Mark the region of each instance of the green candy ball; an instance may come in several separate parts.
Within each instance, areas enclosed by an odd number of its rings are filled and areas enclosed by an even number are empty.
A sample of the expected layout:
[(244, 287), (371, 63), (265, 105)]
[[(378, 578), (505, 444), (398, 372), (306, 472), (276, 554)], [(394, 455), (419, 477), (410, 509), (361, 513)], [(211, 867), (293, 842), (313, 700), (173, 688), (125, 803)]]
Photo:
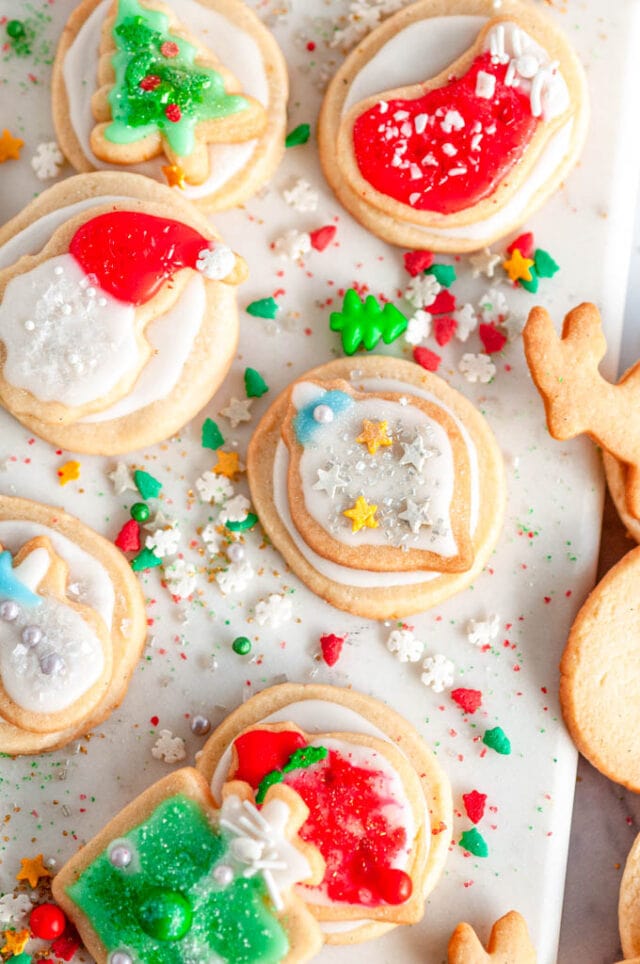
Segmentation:
[(240, 636), (235, 639), (232, 644), (232, 648), (235, 653), (239, 655), (247, 655), (251, 651), (252, 645), (250, 639), (246, 637)]
[(18, 40), (24, 38), (26, 34), (26, 29), (24, 23), (19, 20), (15, 19), (9, 21), (6, 25), (6, 31), (9, 37), (15, 40)]
[(150, 891), (138, 907), (138, 920), (143, 930), (151, 937), (156, 940), (168, 942), (181, 940), (189, 931), (192, 923), (192, 909), (187, 899), (179, 892), (158, 888)]
[(144, 502), (139, 502), (131, 506), (130, 513), (132, 519), (142, 523), (147, 521), (150, 516), (150, 509)]

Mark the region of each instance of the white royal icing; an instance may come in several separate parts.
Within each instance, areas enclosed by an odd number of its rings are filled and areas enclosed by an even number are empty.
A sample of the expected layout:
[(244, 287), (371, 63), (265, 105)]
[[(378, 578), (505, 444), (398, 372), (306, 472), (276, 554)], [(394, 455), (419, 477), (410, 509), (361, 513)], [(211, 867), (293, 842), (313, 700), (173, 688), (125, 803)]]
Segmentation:
[[(231, 70), (240, 83), (243, 92), (259, 101), (266, 108), (269, 104), (269, 84), (264, 62), (258, 44), (250, 35), (220, 13), (193, 0), (181, 0), (176, 11), (182, 23)], [(95, 157), (90, 145), (90, 135), (95, 123), (91, 109), (91, 98), (97, 86), (96, 69), (102, 26), (111, 5), (111, 0), (103, 0), (85, 21), (65, 56), (63, 67), (63, 73), (69, 104), (69, 119), (84, 153), (97, 169), (121, 169), (120, 165), (111, 165)], [(253, 140), (242, 143), (209, 145), (210, 175), (201, 185), (186, 185), (182, 193), (189, 198), (199, 198), (215, 192), (250, 163), (258, 142)], [(132, 165), (126, 168), (165, 181), (160, 167), (167, 162), (158, 158), (142, 164)]]
[[(386, 90), (423, 82), (427, 76), (435, 76), (473, 45), (487, 18), (467, 15), (428, 18), (416, 21), (391, 37), (367, 62), (354, 79), (343, 105), (343, 114), (361, 100), (379, 93), (383, 77)], [(527, 209), (532, 199), (559, 167), (570, 147), (574, 121), (568, 120), (552, 136), (529, 172), (525, 181), (504, 206), (486, 218), (461, 227), (440, 228), (411, 224), (413, 229), (440, 237), (483, 240), (516, 222)], [(568, 88), (560, 74), (556, 74), (553, 83), (547, 85), (543, 100), (547, 107), (546, 120), (556, 116), (569, 104)], [(534, 40), (521, 31), (527, 45), (541, 50)], [(543, 52), (547, 64), (549, 57)]]
[[(107, 410), (84, 418), (82, 422), (96, 422), (114, 419), (136, 411), (167, 396), (179, 381), (183, 367), (203, 322), (206, 304), (206, 291), (202, 277), (195, 273), (171, 310), (153, 321), (145, 328), (145, 335), (153, 352), (130, 392)], [(36, 253), (44, 246), (58, 227), (83, 210), (107, 204), (127, 202), (132, 198), (107, 195), (86, 199), (48, 213), (23, 229), (0, 248), (0, 269), (13, 264), (23, 255)]]

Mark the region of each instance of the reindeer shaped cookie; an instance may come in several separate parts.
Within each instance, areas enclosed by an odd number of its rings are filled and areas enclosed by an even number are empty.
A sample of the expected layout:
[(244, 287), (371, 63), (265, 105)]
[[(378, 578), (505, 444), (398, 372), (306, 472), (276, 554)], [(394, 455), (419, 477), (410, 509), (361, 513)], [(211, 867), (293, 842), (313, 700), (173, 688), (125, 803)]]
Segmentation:
[(526, 358), (534, 381), (544, 401), (549, 432), (556, 439), (563, 441), (585, 433), (626, 467), (626, 502), (629, 513), (640, 520), (640, 435), (630, 417), (636, 408), (640, 392), (640, 363), (636, 363), (617, 384), (610, 383), (597, 370), (607, 348), (599, 312), (595, 305), (584, 302), (568, 313), (564, 320), (562, 334), (559, 339), (549, 314), (542, 307), (535, 307), (530, 313), (523, 334)]
[(486, 952), (472, 927), (466, 923), (459, 924), (453, 933), (449, 943), (448, 954), (448, 964), (536, 964), (536, 953), (529, 936), (526, 923), (522, 916), (515, 911), (510, 911), (493, 925)]

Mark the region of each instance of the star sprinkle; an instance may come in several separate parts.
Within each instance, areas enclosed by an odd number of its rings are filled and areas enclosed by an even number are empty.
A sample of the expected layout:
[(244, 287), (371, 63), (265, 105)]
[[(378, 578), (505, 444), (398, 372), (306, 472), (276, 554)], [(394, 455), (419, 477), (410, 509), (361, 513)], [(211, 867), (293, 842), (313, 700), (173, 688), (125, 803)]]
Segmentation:
[(24, 146), (24, 141), (19, 138), (13, 137), (9, 130), (5, 128), (0, 137), (0, 164), (10, 159), (19, 160), (21, 148)]
[(26, 880), (32, 888), (36, 887), (40, 879), (45, 878), (50, 878), (52, 874), (49, 869), (44, 866), (42, 853), (33, 858), (21, 858), (21, 868), (16, 877), (16, 881)]
[(291, 600), (288, 596), (280, 594), (270, 594), (266, 600), (260, 600), (255, 607), (255, 618), (260, 626), (266, 626), (270, 628), (277, 628), (284, 623), (291, 619), (293, 611)]
[(31, 165), (37, 177), (41, 180), (47, 180), (56, 177), (59, 173), (60, 169), (64, 163), (64, 158), (58, 144), (54, 141), (40, 143), (37, 148), (36, 152), (31, 159)]
[(362, 495), (360, 495), (353, 506), (343, 512), (344, 516), (352, 520), (352, 533), (356, 533), (365, 527), (374, 529), (378, 528), (379, 524), (375, 517), (378, 507), (377, 505), (370, 505)]
[(178, 736), (174, 737), (171, 731), (167, 729), (162, 729), (156, 742), (151, 749), (151, 754), (154, 758), (170, 764), (180, 762), (186, 758), (186, 753), (184, 740)]
[(440, 693), (447, 689), (453, 684), (455, 672), (455, 666), (447, 657), (442, 654), (435, 654), (437, 655), (427, 657), (423, 662), (422, 666), (424, 671), (421, 675), (421, 680), (424, 685), (431, 688), (436, 693)]
[(395, 654), (400, 662), (417, 662), (422, 656), (424, 649), (424, 644), (421, 640), (417, 639), (411, 630), (405, 628), (393, 630), (390, 634), (386, 642), (387, 648), (390, 652)]
[(11, 954), (15, 956), (19, 955), (23, 952), (30, 937), (30, 933), (28, 929), (24, 929), (20, 931), (8, 930), (3, 931), (3, 937), (5, 942), (1, 952)]
[(115, 494), (119, 495), (127, 491), (137, 491), (132, 475), (127, 465), (122, 462), (118, 462), (114, 470), (107, 475), (113, 485)]
[(487, 354), (481, 354), (465, 353), (462, 357), (458, 366), (459, 370), (469, 383), (489, 383), (495, 375), (496, 371), (496, 367)]
[(80, 476), (80, 470), (81, 466), (79, 462), (72, 459), (57, 470), (57, 475), (59, 479), (59, 483), (62, 487), (72, 481), (77, 480)]
[(176, 187), (180, 189), (185, 189), (185, 172), (182, 167), (176, 164), (171, 164), (162, 166), (162, 171), (169, 187)]
[(467, 624), (466, 629), (467, 640), (473, 645), (480, 648), (490, 645), (493, 640), (495, 640), (499, 632), (500, 624), (500, 620), (499, 616), (494, 614), (486, 620), (478, 620), (470, 619)]
[(240, 423), (251, 421), (251, 417), (250, 409), (254, 399), (249, 398), (240, 400), (236, 398), (232, 397), (224, 408), (218, 413), (228, 419), (232, 428), (236, 428)]
[(340, 476), (341, 468), (340, 464), (334, 463), (328, 470), (318, 469), (318, 481), (314, 483), (313, 489), (320, 491), (324, 491), (332, 500), (335, 496), (336, 492), (348, 485), (348, 481)]
[(379, 448), (391, 446), (394, 440), (388, 435), (387, 428), (387, 421), (383, 421), (375, 423), (366, 419), (363, 421), (362, 432), (356, 439), (357, 443), (366, 445), (370, 455), (376, 454)]
[(244, 467), (240, 462), (239, 456), (237, 452), (230, 452), (219, 450), (217, 453), (218, 460), (212, 471), (217, 475), (220, 475), (232, 480), (239, 474), (244, 471)]
[(432, 526), (433, 521), (429, 516), (428, 512), (430, 505), (430, 499), (418, 504), (410, 499), (406, 499), (406, 508), (403, 512), (398, 514), (398, 518), (403, 521), (406, 521), (413, 533), (418, 534), (422, 526), (428, 527)]
[(472, 268), (472, 277), (477, 278), (482, 274), (491, 280), (494, 276), (495, 270), (502, 259), (500, 255), (493, 252), (487, 247), (484, 250), (470, 257), (470, 261)]
[(530, 269), (534, 264), (533, 259), (523, 257), (519, 249), (515, 248), (513, 251), (510, 258), (502, 262), (502, 266), (508, 275), (511, 281), (515, 283), (520, 280), (531, 281), (532, 277)]
[(421, 471), (426, 460), (436, 455), (440, 454), (438, 449), (425, 446), (424, 440), (420, 434), (416, 433), (416, 435), (411, 443), (401, 443), (403, 450), (403, 454), (400, 459), (400, 465), (412, 465), (418, 473)]

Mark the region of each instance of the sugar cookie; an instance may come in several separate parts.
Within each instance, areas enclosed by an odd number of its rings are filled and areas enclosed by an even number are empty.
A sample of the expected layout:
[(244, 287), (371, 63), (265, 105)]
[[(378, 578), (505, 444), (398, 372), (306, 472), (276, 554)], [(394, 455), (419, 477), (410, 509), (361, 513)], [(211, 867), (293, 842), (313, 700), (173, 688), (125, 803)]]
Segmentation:
[(159, 0), (83, 0), (73, 12), (63, 32), (55, 60), (52, 79), (53, 113), (59, 146), (79, 172), (123, 166), (175, 187), (176, 192), (209, 211), (235, 207), (254, 193), (271, 177), (284, 151), (288, 80), (285, 62), (275, 40), (253, 12), (239, 0), (182, 0), (178, 3)]
[(467, 586), (482, 570), (499, 534), (504, 506), (503, 460), (487, 423), (472, 405), (442, 380), (410, 362), (379, 356), (335, 360), (305, 374), (276, 399), (257, 427), (249, 447), (247, 467), (253, 502), (266, 532), (296, 574), (316, 593), (339, 608), (372, 618), (384, 619), (424, 610)]
[(640, 958), (640, 836), (637, 836), (627, 858), (620, 887), (618, 910), (618, 918), (621, 944), (625, 959)]
[(358, 44), (334, 77), (325, 96), (319, 123), (320, 155), (326, 177), (341, 202), (364, 226), (387, 241), (410, 248), (458, 252), (476, 250), (513, 231), (555, 191), (577, 159), (586, 135), (588, 99), (584, 73), (569, 43), (551, 18), (519, 0), (504, 0), (497, 11), (493, 0), (422, 0), (395, 13)]
[(462, 923), (457, 926), (450, 939), (448, 950), (448, 964), (514, 964), (536, 964), (536, 953), (530, 939), (525, 919), (517, 911), (510, 911), (496, 922), (492, 927), (486, 952), (473, 928), (468, 923)]
[(185, 424), (209, 400), (225, 376), (236, 349), (238, 328), (234, 286), (246, 276), (246, 264), (219, 240), (207, 219), (168, 189), (138, 175), (101, 173), (73, 177), (44, 192), (0, 231), (0, 402), (26, 426), (57, 446), (74, 451), (117, 455), (167, 438)]
[[(258, 788), (257, 800), (266, 787), (282, 780), (297, 791), (310, 809), (309, 821), (300, 829), (301, 837), (317, 846), (326, 861), (327, 872), (320, 886), (297, 889), (321, 924), (327, 943), (352, 943), (373, 938), (396, 924), (417, 922), (424, 912), (424, 901), (440, 877), (451, 838), (452, 816), (450, 787), (438, 763), (413, 728), (390, 708), (367, 696), (333, 686), (285, 684), (258, 693), (229, 716), (208, 740), (196, 764), (211, 785), (214, 796), (219, 799), (228, 780), (241, 779)], [(381, 834), (372, 838), (367, 828), (375, 823)]]

